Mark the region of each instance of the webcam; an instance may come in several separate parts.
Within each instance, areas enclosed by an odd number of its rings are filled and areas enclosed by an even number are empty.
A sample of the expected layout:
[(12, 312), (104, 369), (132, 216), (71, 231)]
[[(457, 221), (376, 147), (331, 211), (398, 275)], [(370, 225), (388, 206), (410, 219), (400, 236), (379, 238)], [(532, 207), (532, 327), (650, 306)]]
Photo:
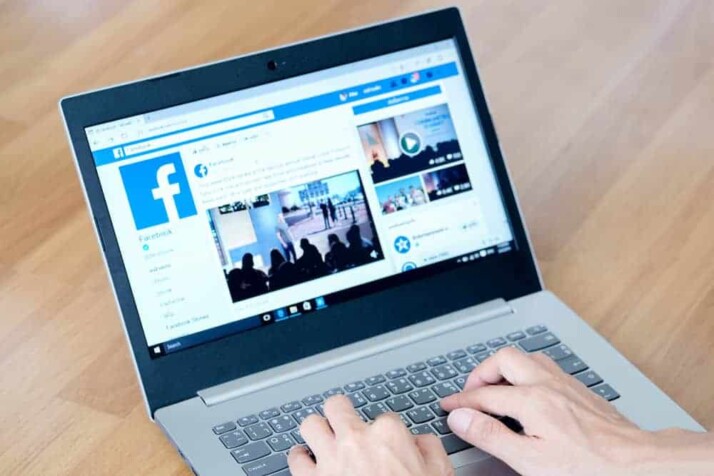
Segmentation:
[(269, 60), (267, 63), (267, 68), (272, 71), (273, 71), (277, 70), (278, 66), (278, 63), (274, 60)]

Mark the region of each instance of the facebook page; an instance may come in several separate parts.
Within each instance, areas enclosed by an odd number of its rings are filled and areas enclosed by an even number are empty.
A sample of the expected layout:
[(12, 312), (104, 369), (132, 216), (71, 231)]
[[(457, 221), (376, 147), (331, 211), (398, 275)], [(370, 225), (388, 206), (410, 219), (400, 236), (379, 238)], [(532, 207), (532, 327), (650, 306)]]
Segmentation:
[(342, 291), (437, 263), (451, 262), (455, 265), (511, 250), (513, 237), (453, 41), (445, 41), (246, 90), (92, 127), (86, 131), (152, 358), (157, 357), (242, 331), (302, 316), (339, 303)]

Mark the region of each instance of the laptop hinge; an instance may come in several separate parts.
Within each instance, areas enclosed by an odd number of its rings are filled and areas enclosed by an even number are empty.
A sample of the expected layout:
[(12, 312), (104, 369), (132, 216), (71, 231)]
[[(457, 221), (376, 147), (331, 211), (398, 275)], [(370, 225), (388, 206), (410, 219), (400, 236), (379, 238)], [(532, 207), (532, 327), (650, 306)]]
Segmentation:
[(504, 299), (498, 299), (387, 333), (328, 351), (215, 386), (197, 392), (207, 406), (211, 406), (271, 387), (342, 365), (449, 332), (481, 322), (514, 313), (513, 309)]

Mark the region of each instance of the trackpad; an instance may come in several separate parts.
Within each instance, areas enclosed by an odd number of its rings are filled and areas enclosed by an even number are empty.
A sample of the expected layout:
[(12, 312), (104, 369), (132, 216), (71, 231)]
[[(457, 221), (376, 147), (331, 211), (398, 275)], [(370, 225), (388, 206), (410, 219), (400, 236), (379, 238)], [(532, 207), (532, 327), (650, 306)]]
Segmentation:
[(475, 448), (471, 449), (451, 455), (450, 458), (456, 470), (455, 472), (457, 476), (512, 476), (518, 474), (499, 460)]

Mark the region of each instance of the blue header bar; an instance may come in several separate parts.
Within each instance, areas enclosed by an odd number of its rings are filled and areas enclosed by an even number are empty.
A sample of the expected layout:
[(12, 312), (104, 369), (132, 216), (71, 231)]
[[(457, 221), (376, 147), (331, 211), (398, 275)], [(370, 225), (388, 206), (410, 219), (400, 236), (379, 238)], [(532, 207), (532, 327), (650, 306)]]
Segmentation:
[[(347, 88), (249, 113), (222, 119), (124, 144), (120, 144), (115, 147), (94, 151), (93, 155), (97, 166), (105, 165), (146, 154), (173, 148), (250, 128), (349, 103), (408, 88), (457, 75), (458, 71), (456, 62), (410, 72), (373, 82)], [(170, 136), (177, 136), (183, 133), (222, 123), (255, 115), (255, 113), (272, 112), (271, 118), (246, 125), (184, 140), (178, 137), (175, 142), (158, 147), (149, 147), (139, 152), (127, 154), (125, 148)], [(431, 90), (430, 95), (440, 93), (440, 88), (435, 86), (438, 91), (434, 92), (434, 88), (427, 88), (407, 94), (411, 99), (418, 99), (413, 96), (421, 91)], [(357, 112), (357, 108), (369, 106), (365, 104), (354, 107), (355, 115), (368, 111)]]
[(396, 106), (396, 105), (415, 100), (420, 99), (441, 93), (441, 89), (439, 85), (430, 87), (410, 92), (405, 94), (397, 95), (387, 98), (359, 105), (353, 107), (354, 114), (357, 115), (388, 107)]

